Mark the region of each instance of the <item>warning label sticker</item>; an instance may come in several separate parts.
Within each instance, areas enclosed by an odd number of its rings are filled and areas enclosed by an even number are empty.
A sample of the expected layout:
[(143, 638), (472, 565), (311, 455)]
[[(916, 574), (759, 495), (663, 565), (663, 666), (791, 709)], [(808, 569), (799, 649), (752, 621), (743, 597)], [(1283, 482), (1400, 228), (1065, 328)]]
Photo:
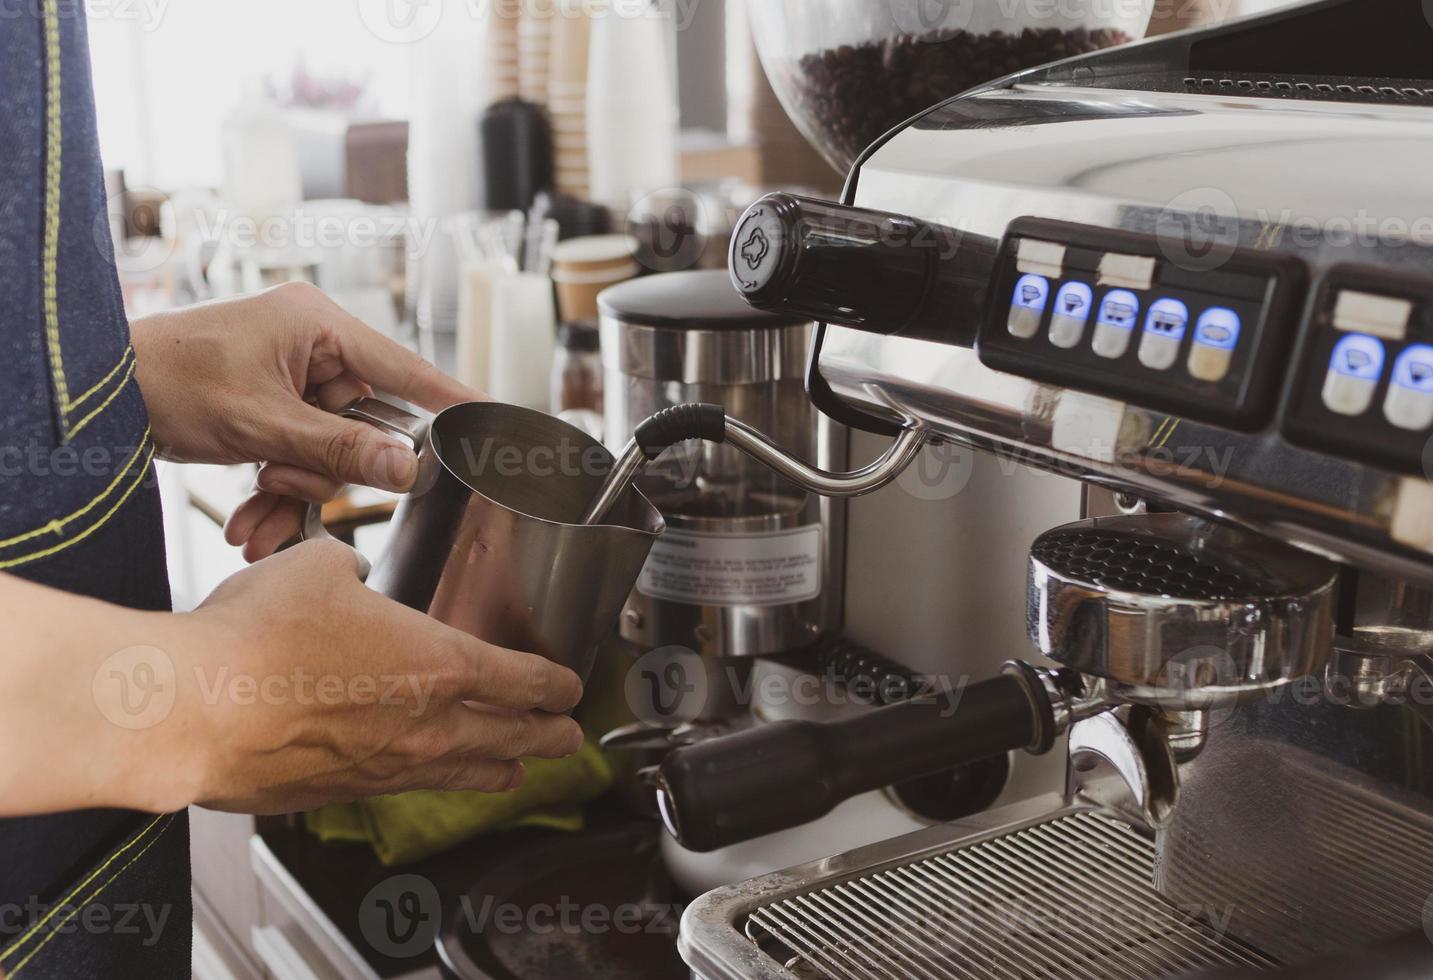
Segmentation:
[(814, 599), (821, 594), (822, 533), (819, 525), (794, 530), (744, 535), (707, 534), (671, 529), (656, 542), (636, 586), (643, 595), (658, 599), (703, 605), (724, 606), (790, 604)]

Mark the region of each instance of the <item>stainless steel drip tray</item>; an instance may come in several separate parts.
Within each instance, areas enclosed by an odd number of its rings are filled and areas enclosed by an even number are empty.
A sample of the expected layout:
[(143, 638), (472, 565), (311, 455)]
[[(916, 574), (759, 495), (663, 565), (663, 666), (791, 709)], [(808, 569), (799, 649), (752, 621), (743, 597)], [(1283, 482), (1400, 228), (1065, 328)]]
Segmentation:
[(1154, 891), (1154, 842), (1118, 818), (1097, 810), (1067, 807), (1058, 797), (1046, 797), (711, 892), (689, 906), (682, 923), (679, 947), (686, 962), (702, 980), (906, 980), (910, 978), (1029, 980), (1172, 978), (1218, 966), (1273, 967), (1277, 962), (1225, 935), (1194, 911), (1174, 907)]

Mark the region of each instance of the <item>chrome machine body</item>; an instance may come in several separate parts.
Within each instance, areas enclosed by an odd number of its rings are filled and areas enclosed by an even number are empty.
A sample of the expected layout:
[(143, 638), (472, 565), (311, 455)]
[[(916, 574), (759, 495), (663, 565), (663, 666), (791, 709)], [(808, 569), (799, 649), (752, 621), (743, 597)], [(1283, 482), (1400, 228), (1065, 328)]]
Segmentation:
[[(632, 595), (622, 618), (622, 636), (645, 649), (680, 645), (706, 657), (752, 657), (798, 650), (840, 627), (845, 508), (837, 501), (811, 493), (731, 446), (693, 441), (674, 449), (642, 474), (640, 483), (667, 520), (668, 530)], [(741, 422), (758, 427), (793, 455), (829, 470), (845, 467), (845, 430), (820, 414), (803, 395), (803, 377), (811, 352), (813, 328), (809, 321), (758, 314), (732, 296), (722, 272), (694, 272), (638, 280), (603, 294), (601, 327), (605, 374), (605, 434), (614, 451), (629, 439), (637, 425), (662, 410), (687, 403), (716, 403)]]
[[(1051, 698), (1070, 737), (1067, 792), (712, 893), (687, 912), (682, 944), (700, 977), (1086, 977), (1241, 976), (1279, 963), (1313, 976), (1425, 976), (1433, 946), (1398, 941), (1421, 932), (1433, 883), (1433, 683), (1433, 450), (1433, 27), (1418, 3), (1321, 1), (1024, 73), (941, 105), (890, 134), (855, 166), (844, 205), (914, 220), (964, 250), (983, 294), (940, 332), (938, 310), (873, 327), (860, 303), (822, 294), (808, 305), (826, 310), (807, 381), (815, 404), (850, 426), (893, 434), (914, 418), (940, 438), (1083, 482), (1089, 518), (1127, 516), (1054, 530), (1034, 545), (1028, 586), (1033, 646), (1085, 680), (1080, 700)], [(1090, 562), (1088, 548), (1106, 531), (1152, 536), (1143, 564), (1130, 571), (1139, 544), (1117, 545), (1118, 569)], [(1303, 966), (1391, 942), (1341, 974)], [(1203, 559), (1233, 575), (1210, 586), (1200, 572)], [(1109, 910), (1134, 903), (1148, 913), (1112, 922)], [(779, 251), (781, 228), (768, 222), (762, 232)]]

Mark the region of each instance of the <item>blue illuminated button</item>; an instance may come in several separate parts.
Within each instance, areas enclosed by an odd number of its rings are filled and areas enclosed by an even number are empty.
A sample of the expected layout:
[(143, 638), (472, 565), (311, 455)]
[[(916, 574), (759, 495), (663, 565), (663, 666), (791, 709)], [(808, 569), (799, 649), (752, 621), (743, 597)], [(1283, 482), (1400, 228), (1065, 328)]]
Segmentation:
[(1093, 309), (1093, 292), (1090, 286), (1080, 282), (1070, 282), (1062, 287), (1056, 297), (1049, 337), (1052, 344), (1059, 348), (1072, 349), (1080, 344)]
[(1385, 415), (1392, 424), (1410, 431), (1423, 431), (1433, 425), (1433, 346), (1415, 345), (1405, 350), (1396, 360), (1388, 393), (1385, 402)]
[(1176, 363), (1189, 321), (1189, 312), (1186, 304), (1176, 299), (1164, 298), (1153, 303), (1146, 318), (1139, 353), (1141, 363), (1154, 370), (1167, 370)]
[(1049, 299), (1050, 283), (1046, 278), (1036, 275), (1025, 275), (1019, 280), (1014, 291), (1008, 324), (1010, 334), (1021, 339), (1030, 339), (1039, 332), (1040, 324)]
[(1124, 355), (1129, 348), (1141, 307), (1139, 298), (1132, 292), (1125, 290), (1114, 290), (1107, 294), (1101, 304), (1093, 341), (1093, 350), (1101, 357), (1116, 359)]
[(1221, 382), (1229, 373), (1242, 331), (1242, 320), (1236, 312), (1226, 308), (1216, 307), (1205, 311), (1196, 323), (1194, 340), (1188, 362), (1189, 373), (1196, 379), (1213, 383)]
[(1384, 370), (1386, 359), (1385, 347), (1379, 339), (1364, 334), (1349, 334), (1341, 339), (1332, 353), (1322, 395), (1324, 403), (1332, 412), (1348, 416), (1363, 415), (1371, 406)]

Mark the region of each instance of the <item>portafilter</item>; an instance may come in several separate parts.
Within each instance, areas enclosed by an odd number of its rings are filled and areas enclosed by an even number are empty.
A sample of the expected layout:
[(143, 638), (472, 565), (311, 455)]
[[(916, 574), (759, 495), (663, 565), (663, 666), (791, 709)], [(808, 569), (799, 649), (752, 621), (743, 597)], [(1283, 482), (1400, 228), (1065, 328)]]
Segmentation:
[(1028, 626), (1036, 648), (1063, 666), (1052, 671), (1013, 661), (998, 679), (947, 689), (938, 684), (909, 701), (836, 723), (782, 722), (677, 749), (648, 774), (668, 831), (690, 850), (712, 850), (815, 820), (855, 795), (1014, 751), (1047, 752), (1072, 725), (1125, 704), (1145, 704), (1169, 712), (1200, 711), (1275, 688), (1320, 669), (1332, 650), (1336, 566), (1244, 531), (1184, 515), (1164, 514), (1082, 522), (1052, 530), (1035, 541), (1030, 558)]

